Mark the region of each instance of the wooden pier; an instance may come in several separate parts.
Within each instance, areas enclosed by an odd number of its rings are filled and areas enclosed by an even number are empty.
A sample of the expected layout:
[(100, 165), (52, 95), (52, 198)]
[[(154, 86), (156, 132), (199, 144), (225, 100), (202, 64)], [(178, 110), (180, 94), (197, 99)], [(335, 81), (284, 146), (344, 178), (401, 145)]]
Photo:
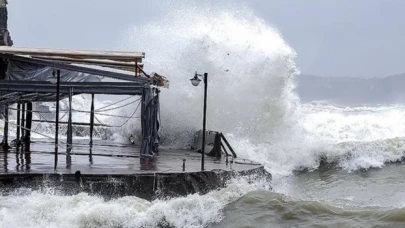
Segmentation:
[(54, 188), (65, 194), (75, 194), (82, 191), (101, 195), (108, 198), (129, 195), (133, 195), (150, 200), (161, 197), (180, 196), (195, 193), (204, 193), (226, 185), (226, 181), (236, 175), (256, 176), (271, 178), (270, 174), (265, 171), (262, 165), (245, 159), (228, 157), (216, 158), (206, 156), (204, 172), (200, 170), (201, 154), (188, 150), (162, 148), (159, 153), (152, 157), (143, 157), (134, 151), (139, 151), (139, 147), (98, 140), (94, 142), (91, 155), (90, 151), (89, 140), (75, 140), (75, 146), (69, 158), (64, 154), (59, 154), (59, 165), (56, 172), (52, 163), (54, 154), (53, 141), (43, 139), (32, 142), (29, 152), (22, 147), (12, 148), (0, 153), (0, 185), (4, 191), (12, 191), (17, 188), (41, 189), (45, 186)]
[[(59, 153), (59, 164), (56, 171), (53, 170), (54, 142), (50, 140), (40, 139), (40, 141), (32, 141), (30, 150), (26, 151), (23, 147), (15, 147), (0, 152), (0, 175), (11, 174), (58, 174), (62, 175), (67, 174), (74, 174), (78, 169), (83, 174), (101, 174), (105, 175), (120, 174), (126, 175), (143, 174), (190, 172), (199, 172), (201, 169), (200, 165), (201, 161), (201, 154), (190, 150), (163, 148), (153, 157), (141, 157), (139, 153), (139, 147), (131, 144), (120, 144), (109, 141), (95, 140), (90, 154), (89, 140), (75, 140), (74, 149), (69, 156), (71, 157), (66, 159), (66, 153)], [(228, 157), (228, 163), (225, 157), (218, 158), (206, 156), (206, 171), (224, 170), (225, 171), (241, 171), (261, 167), (260, 164), (245, 159)], [(66, 151), (66, 144), (61, 144), (60, 151)], [(185, 166), (183, 171), (183, 158)]]

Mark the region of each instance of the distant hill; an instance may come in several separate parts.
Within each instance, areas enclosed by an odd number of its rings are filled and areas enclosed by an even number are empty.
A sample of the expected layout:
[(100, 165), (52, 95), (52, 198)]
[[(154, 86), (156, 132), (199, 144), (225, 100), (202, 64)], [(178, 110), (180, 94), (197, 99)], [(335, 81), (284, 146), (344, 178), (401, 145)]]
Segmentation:
[(381, 78), (372, 78), (366, 79), (362, 78), (340, 77), (322, 77), (311, 75), (299, 75), (297, 78), (297, 90), (302, 102), (323, 101), (344, 105), (380, 105), (401, 104), (405, 104), (405, 74), (400, 74)]

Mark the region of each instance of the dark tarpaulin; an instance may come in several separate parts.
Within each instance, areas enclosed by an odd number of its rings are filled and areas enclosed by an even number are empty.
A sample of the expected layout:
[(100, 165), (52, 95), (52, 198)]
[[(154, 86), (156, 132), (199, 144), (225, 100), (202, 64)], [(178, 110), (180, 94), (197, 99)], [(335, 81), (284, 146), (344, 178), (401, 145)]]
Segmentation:
[[(6, 80), (33, 81), (48, 81), (48, 77), (52, 75), (55, 68), (54, 67), (44, 66), (36, 64), (19, 61), (13, 60), (9, 60), (7, 72)], [(65, 70), (61, 69), (61, 82), (100, 82), (103, 77), (79, 72)]]
[[(143, 139), (140, 153), (144, 156), (153, 155), (154, 152), (158, 152), (159, 144), (160, 144), (159, 129), (160, 122), (159, 115), (160, 110), (159, 107), (159, 89), (146, 82), (143, 89), (141, 109)], [(48, 81), (48, 77), (52, 75), (55, 67), (44, 66), (39, 64), (30, 63), (17, 60), (13, 60), (9, 59), (7, 71), (6, 80), (15, 81), (42, 81), (40, 82)], [(61, 73), (61, 82), (100, 82), (104, 77), (85, 73), (60, 69)]]
[(143, 138), (141, 148), (141, 155), (147, 156), (149, 155), (153, 155), (152, 151), (153, 152), (158, 152), (160, 141), (159, 132), (160, 124), (159, 115), (160, 111), (159, 94), (159, 89), (155, 88), (150, 88), (149, 86), (144, 88), (144, 94), (142, 98), (142, 111), (141, 109), (142, 114), (141, 119), (142, 117), (142, 132)]

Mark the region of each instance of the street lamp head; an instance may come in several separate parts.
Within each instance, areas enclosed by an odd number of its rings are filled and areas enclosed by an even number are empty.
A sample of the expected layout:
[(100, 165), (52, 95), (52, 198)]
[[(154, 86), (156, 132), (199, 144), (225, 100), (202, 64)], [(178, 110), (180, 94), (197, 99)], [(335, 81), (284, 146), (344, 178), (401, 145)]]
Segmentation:
[(202, 80), (198, 78), (198, 76), (197, 71), (195, 75), (191, 80), (190, 78), (190, 80), (193, 86), (198, 86), (201, 81)]
[(57, 83), (57, 77), (55, 69), (52, 73), (52, 75), (49, 75), (47, 79), (50, 83), (55, 84)]

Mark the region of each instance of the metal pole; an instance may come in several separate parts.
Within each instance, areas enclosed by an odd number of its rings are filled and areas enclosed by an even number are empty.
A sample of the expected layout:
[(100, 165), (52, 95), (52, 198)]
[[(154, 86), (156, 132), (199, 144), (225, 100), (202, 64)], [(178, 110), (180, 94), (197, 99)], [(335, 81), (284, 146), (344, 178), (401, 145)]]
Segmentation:
[(91, 97), (92, 98), (91, 102), (91, 106), (90, 121), (90, 146), (92, 149), (93, 143), (93, 139), (94, 123), (94, 94), (92, 94)]
[(90, 164), (93, 164), (92, 152), (93, 140), (94, 121), (94, 94), (91, 95), (92, 99), (91, 104), (90, 123), (90, 147), (89, 160)]
[(21, 106), (18, 102), (17, 107), (17, 126), (16, 141), (16, 145), (19, 146), (20, 144), (20, 132), (21, 128), (20, 111)]
[(24, 131), (25, 125), (25, 108), (26, 106), (24, 102), (22, 105), (22, 109), (21, 114), (22, 115), (21, 119), (22, 117), (21, 122), (21, 140), (20, 138), (21, 142), (24, 138), (25, 134), (25, 129)]
[(72, 147), (72, 89), (70, 86), (69, 93), (69, 108), (68, 112), (69, 112), (68, 116), (68, 120), (67, 138), (67, 155), (69, 155), (71, 151)]
[(203, 132), (202, 149), (202, 154), (201, 167), (201, 171), (204, 171), (204, 167), (205, 151), (205, 147), (206, 129), (206, 118), (207, 100), (207, 93), (208, 81), (207, 83), (208, 74), (206, 73), (204, 73), (204, 105), (203, 122)]
[(57, 168), (58, 158), (58, 141), (59, 123), (59, 100), (60, 82), (60, 71), (58, 68), (57, 73), (57, 79), (56, 104), (56, 118), (55, 135), (55, 150), (54, 167), (55, 172)]
[(33, 108), (32, 106), (32, 102), (28, 102), (30, 103), (27, 103), (26, 116), (26, 122), (25, 127), (26, 129), (25, 136), (24, 140), (27, 147), (28, 148), (30, 144), (31, 131), (32, 123), (32, 112)]
[(4, 114), (6, 115), (4, 115), (5, 119), (4, 124), (4, 131), (3, 144), (3, 148), (8, 148), (8, 140), (9, 124), (9, 107), (7, 103), (5, 106)]
[(67, 138), (66, 157), (66, 164), (69, 165), (71, 164), (71, 158), (70, 154), (72, 150), (72, 146), (73, 142), (72, 137), (73, 133), (72, 124), (72, 87), (70, 87), (69, 90), (69, 110), (68, 123)]

